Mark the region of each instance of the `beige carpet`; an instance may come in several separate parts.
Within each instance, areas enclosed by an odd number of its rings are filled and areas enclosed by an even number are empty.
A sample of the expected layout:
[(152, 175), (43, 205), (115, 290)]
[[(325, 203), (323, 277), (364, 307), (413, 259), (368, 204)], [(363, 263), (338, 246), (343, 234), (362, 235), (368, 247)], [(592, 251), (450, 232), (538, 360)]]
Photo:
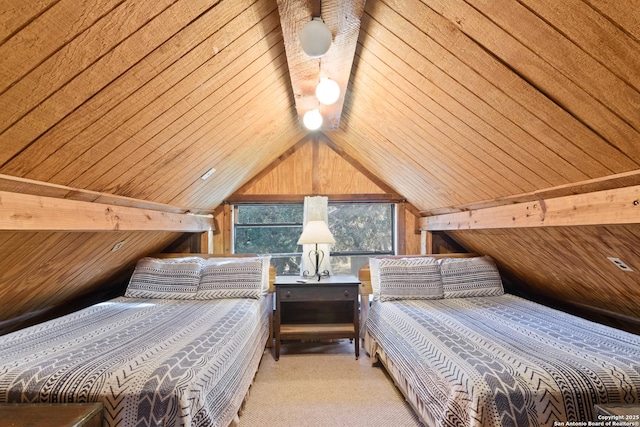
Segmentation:
[(421, 426), (420, 422), (382, 367), (372, 366), (371, 361), (361, 348), (359, 360), (355, 360), (354, 347), (348, 340), (335, 340), (331, 342), (307, 343), (288, 342), (282, 345), (280, 360), (275, 362), (272, 349), (266, 350), (240, 419), (240, 427), (302, 426), (306, 427), (347, 426), (400, 427)]

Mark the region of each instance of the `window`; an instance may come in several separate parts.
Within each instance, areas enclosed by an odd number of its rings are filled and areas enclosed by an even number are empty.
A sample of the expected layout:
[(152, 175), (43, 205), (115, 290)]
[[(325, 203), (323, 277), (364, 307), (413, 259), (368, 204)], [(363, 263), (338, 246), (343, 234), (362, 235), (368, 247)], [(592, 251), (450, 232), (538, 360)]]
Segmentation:
[(328, 203), (328, 225), (336, 240), (336, 245), (332, 245), (331, 260), (332, 269), (334, 274), (350, 274), (357, 275), (358, 270), (367, 262), (370, 256), (389, 254), (394, 254), (394, 205), (389, 203)]
[[(330, 203), (328, 207), (328, 224), (337, 242), (332, 246), (331, 259), (333, 274), (355, 274), (367, 262), (370, 255), (394, 254), (394, 216), (395, 206), (390, 203)], [(271, 254), (272, 262), (278, 275), (290, 274), (299, 275), (302, 247), (296, 242), (302, 232), (303, 216), (303, 204), (267, 204), (245, 205), (235, 205), (234, 228), (234, 253), (247, 253)]]
[(296, 244), (303, 228), (303, 204), (278, 204), (268, 205), (260, 204), (258, 205), (237, 205), (234, 210), (234, 252), (239, 254), (243, 253), (272, 254), (271, 264), (276, 268), (276, 274), (298, 274), (300, 269), (301, 247)]

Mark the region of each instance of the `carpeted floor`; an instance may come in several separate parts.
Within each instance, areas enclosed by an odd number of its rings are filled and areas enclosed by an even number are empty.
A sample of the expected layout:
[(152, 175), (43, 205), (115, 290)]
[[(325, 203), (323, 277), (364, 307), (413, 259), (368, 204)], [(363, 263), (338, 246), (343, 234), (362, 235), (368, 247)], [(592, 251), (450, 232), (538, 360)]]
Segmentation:
[(355, 360), (353, 344), (346, 340), (335, 340), (331, 342), (306, 343), (290, 342), (282, 344), (280, 360), (275, 362), (272, 349), (266, 350), (240, 419), (240, 427), (273, 427), (282, 426), (327, 427), (342, 426), (401, 427), (422, 426), (415, 414), (382, 367), (372, 366), (370, 359), (361, 347), (359, 360)]

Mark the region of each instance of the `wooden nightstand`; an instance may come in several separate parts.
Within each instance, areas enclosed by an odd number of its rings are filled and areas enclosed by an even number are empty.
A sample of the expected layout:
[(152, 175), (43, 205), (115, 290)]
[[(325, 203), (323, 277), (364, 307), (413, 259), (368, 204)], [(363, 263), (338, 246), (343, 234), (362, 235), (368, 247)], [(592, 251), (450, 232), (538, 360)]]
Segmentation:
[(98, 427), (102, 426), (103, 416), (103, 403), (37, 403), (33, 404), (27, 403), (4, 403), (0, 405), (0, 425), (20, 427), (20, 426), (37, 427), (61, 426), (78, 427)]
[(360, 281), (354, 276), (332, 276), (321, 281), (309, 280), (305, 283), (299, 283), (300, 277), (296, 276), (278, 276), (275, 281), (276, 307), (274, 327), (275, 337), (275, 359), (279, 360), (281, 340), (348, 338), (354, 340), (356, 360), (359, 356), (359, 304), (358, 300)]

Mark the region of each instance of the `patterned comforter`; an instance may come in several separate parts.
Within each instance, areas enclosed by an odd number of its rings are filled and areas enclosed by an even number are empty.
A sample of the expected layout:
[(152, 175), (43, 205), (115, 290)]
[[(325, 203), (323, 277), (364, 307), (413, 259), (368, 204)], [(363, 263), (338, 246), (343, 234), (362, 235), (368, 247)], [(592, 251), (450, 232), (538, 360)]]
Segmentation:
[(0, 402), (104, 402), (104, 426), (226, 426), (234, 419), (255, 374), (268, 337), (268, 299), (173, 300), (125, 298), (121, 297), (89, 307), (76, 313), (0, 337)]
[(417, 395), (417, 399), (439, 426), (552, 426), (557, 421), (597, 421), (593, 406), (597, 403), (640, 403), (640, 337), (557, 311), (512, 295), (493, 297), (463, 298), (411, 301), (374, 302), (366, 324), (368, 332), (382, 351)]

